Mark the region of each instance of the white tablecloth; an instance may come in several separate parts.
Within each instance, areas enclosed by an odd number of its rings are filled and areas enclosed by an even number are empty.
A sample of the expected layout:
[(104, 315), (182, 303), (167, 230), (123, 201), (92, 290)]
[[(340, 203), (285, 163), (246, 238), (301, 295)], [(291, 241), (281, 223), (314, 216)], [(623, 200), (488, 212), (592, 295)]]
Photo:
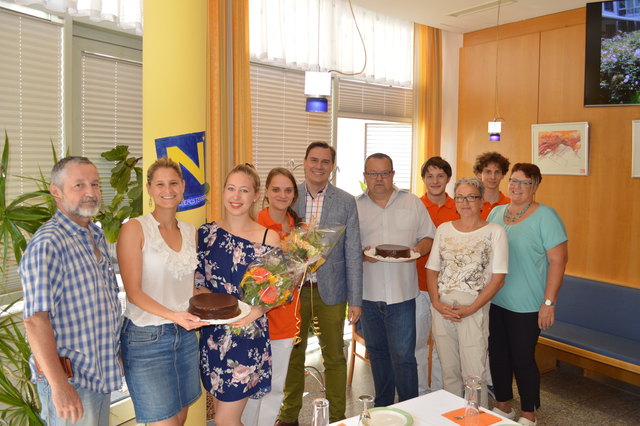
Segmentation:
[[(434, 392), (392, 405), (394, 407), (407, 412), (413, 417), (413, 425), (416, 426), (451, 426), (457, 424), (440, 415), (442, 414), (465, 406), (465, 400), (444, 390)], [(358, 415), (344, 420), (333, 423), (331, 424), (336, 426), (342, 424), (349, 426), (358, 426)], [(511, 425), (518, 424), (504, 418), (503, 421), (494, 425)], [(496, 413), (491, 413), (499, 417)]]

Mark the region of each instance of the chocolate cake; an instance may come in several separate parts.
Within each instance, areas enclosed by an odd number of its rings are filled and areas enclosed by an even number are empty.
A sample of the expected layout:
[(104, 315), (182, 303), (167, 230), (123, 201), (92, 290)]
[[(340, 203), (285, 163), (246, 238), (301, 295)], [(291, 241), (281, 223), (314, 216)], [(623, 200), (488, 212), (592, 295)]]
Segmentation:
[(201, 293), (190, 298), (188, 312), (204, 320), (216, 320), (233, 318), (237, 316), (241, 313), (238, 303), (238, 299), (232, 295), (219, 293)]
[(375, 251), (376, 256), (391, 258), (411, 258), (411, 253), (410, 248), (405, 246), (400, 245), (388, 244), (384, 244), (376, 246)]

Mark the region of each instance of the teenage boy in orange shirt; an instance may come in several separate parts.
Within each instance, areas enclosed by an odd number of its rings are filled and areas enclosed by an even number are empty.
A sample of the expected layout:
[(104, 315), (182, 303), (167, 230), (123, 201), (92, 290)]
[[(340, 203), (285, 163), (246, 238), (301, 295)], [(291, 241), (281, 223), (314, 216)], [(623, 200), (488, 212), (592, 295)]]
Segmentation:
[[(433, 341), (430, 337), (431, 323), (430, 299), (427, 291), (425, 266), (428, 258), (427, 254), (416, 261), (419, 285), (421, 293), (416, 300), (416, 357), (418, 368), (419, 394), (421, 395), (443, 388), (439, 358), (435, 349)], [(456, 210), (454, 201), (446, 192), (446, 187), (452, 176), (451, 164), (437, 155), (428, 159), (421, 168), (421, 175), (426, 187), (426, 192), (421, 198), (436, 228), (442, 223), (461, 218)], [(431, 351), (431, 366), (429, 366), (429, 355)], [(432, 342), (430, 348), (428, 342)]]
[(473, 169), (473, 171), (477, 178), (481, 180), (485, 188), (483, 206), (482, 204), (480, 215), (483, 220), (486, 220), (489, 214), (493, 208), (499, 205), (508, 204), (511, 200), (499, 190), (500, 183), (509, 170), (510, 163), (508, 159), (497, 152), (485, 152), (477, 157)]

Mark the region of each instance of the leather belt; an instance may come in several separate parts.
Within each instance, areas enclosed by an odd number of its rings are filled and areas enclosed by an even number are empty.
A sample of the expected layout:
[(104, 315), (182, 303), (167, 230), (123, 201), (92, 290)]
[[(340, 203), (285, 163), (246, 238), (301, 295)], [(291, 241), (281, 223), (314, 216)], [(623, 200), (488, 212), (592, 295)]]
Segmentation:
[(302, 287), (315, 288), (319, 287), (318, 286), (317, 282), (312, 281), (308, 280), (307, 280), (303, 283)]

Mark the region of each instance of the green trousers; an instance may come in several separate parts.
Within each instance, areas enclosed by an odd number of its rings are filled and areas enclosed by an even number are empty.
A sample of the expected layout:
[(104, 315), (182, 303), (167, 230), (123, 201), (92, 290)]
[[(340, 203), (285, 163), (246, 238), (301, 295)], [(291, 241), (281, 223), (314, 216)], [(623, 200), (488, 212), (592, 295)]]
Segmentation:
[(336, 305), (327, 305), (322, 302), (317, 288), (303, 287), (300, 294), (301, 334), (301, 342), (294, 346), (291, 354), (284, 392), (284, 400), (278, 418), (285, 422), (292, 422), (297, 421), (302, 404), (305, 380), (304, 368), (309, 328), (313, 324), (312, 319), (311, 306), (313, 301), (313, 313), (317, 320), (317, 326), (320, 330), (319, 340), (323, 359), (326, 396), (330, 403), (329, 407), (330, 421), (334, 422), (345, 418), (346, 400), (346, 359), (344, 353), (344, 345), (343, 334), (346, 306), (346, 302)]

